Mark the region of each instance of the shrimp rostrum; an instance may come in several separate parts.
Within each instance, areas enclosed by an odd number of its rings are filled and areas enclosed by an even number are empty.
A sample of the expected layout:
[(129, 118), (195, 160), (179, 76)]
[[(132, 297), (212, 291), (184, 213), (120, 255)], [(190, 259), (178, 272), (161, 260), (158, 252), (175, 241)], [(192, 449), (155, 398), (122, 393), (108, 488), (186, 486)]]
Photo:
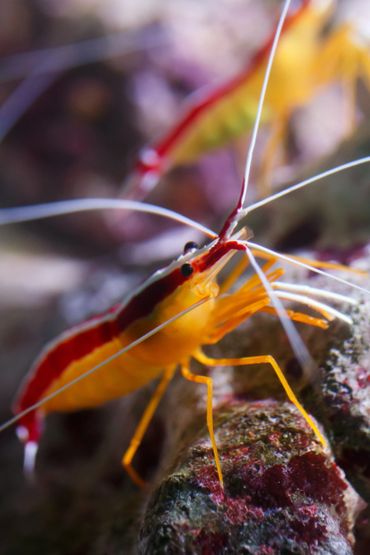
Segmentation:
[[(306, 412), (289, 385), (278, 362), (270, 355), (215, 360), (204, 353), (203, 346), (216, 343), (250, 317), (259, 312), (273, 313), (280, 319), (295, 355), (306, 371), (314, 364), (294, 325), (295, 321), (325, 329), (333, 319), (339, 318), (350, 324), (351, 320), (347, 315), (316, 298), (321, 297), (344, 303), (352, 300), (344, 295), (322, 291), (308, 286), (296, 286), (279, 281), (284, 272), (278, 261), (283, 260), (326, 275), (324, 268), (344, 269), (336, 264), (310, 262), (278, 253), (250, 241), (251, 233), (242, 220), (251, 211), (266, 203), (338, 171), (370, 161), (369, 157), (349, 163), (291, 187), (245, 208), (245, 199), (253, 153), (270, 69), (266, 73), (246, 165), (245, 177), (237, 204), (218, 234), (184, 217), (161, 208), (126, 200), (88, 199), (0, 211), (0, 223), (34, 219), (73, 211), (102, 208), (137, 209), (171, 217), (205, 232), (211, 239), (210, 243), (200, 248), (192, 242), (185, 245), (184, 253), (166, 268), (158, 271), (122, 303), (105, 313), (64, 333), (44, 349), (34, 364), (19, 393), (14, 406), (15, 416), (0, 427), (0, 431), (17, 422), (17, 434), (25, 446), (25, 470), (32, 471), (45, 415), (54, 411), (70, 411), (96, 406), (129, 393), (156, 379), (158, 384), (140, 420), (133, 437), (122, 459), (123, 465), (133, 480), (141, 486), (144, 482), (133, 467), (133, 459), (162, 396), (178, 368), (185, 379), (207, 387), (207, 424), (219, 481), (223, 485), (222, 467), (215, 438), (212, 410), (213, 381), (206, 371), (200, 375), (192, 372), (192, 361), (196, 360), (206, 367), (218, 365), (267, 365), (274, 371), (291, 402), (295, 405), (321, 444), (325, 445), (326, 441), (312, 417)], [(225, 279), (220, 281), (220, 273), (237, 251), (245, 254)], [(285, 3), (270, 56), (272, 61), (289, 2)], [(284, 301), (292, 301), (297, 305), (294, 310), (284, 307)], [(254, 273), (243, 278), (243, 272), (248, 264)], [(331, 275), (337, 281), (350, 285), (344, 278)], [(265, 260), (263, 268), (257, 263), (256, 256)], [(369, 293), (365, 288), (352, 286)]]

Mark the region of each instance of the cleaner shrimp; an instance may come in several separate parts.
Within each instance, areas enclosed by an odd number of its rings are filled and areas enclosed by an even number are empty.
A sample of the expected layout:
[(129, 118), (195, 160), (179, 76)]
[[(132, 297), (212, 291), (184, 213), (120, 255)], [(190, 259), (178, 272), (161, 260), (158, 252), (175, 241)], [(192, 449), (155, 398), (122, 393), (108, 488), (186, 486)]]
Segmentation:
[[(19, 438), (25, 445), (25, 471), (32, 473), (45, 414), (56, 411), (67, 411), (96, 406), (135, 390), (158, 377), (159, 382), (122, 459), (123, 465), (134, 482), (143, 486), (143, 481), (134, 468), (133, 459), (156, 409), (178, 366), (184, 379), (207, 386), (207, 424), (219, 481), (223, 487), (223, 472), (214, 432), (212, 406), (213, 384), (211, 376), (193, 373), (190, 360), (195, 359), (204, 366), (225, 365), (268, 365), (274, 371), (289, 399), (296, 407), (320, 443), (325, 446), (326, 440), (313, 418), (308, 414), (288, 383), (278, 362), (270, 355), (215, 360), (205, 354), (201, 346), (215, 343), (257, 312), (271, 312), (279, 318), (295, 355), (305, 372), (310, 373), (314, 364), (294, 325), (294, 321), (326, 329), (333, 319), (340, 319), (350, 325), (352, 320), (345, 313), (316, 298), (321, 297), (341, 303), (352, 303), (349, 297), (334, 293), (325, 293), (307, 285), (299, 287), (279, 281), (284, 272), (278, 263), (282, 260), (328, 276), (337, 281), (370, 294), (368, 290), (336, 275), (327, 274), (326, 268), (349, 270), (339, 265), (305, 260), (281, 254), (251, 241), (252, 232), (245, 226), (244, 218), (260, 206), (306, 186), (327, 176), (370, 161), (370, 157), (359, 159), (304, 181), (254, 204), (246, 206), (246, 197), (254, 151), (269, 77), (278, 41), (290, 4), (288, 0), (284, 4), (270, 53), (247, 157), (244, 179), (238, 201), (218, 234), (189, 219), (162, 208), (133, 201), (92, 199), (0, 210), (1, 224), (37, 219), (75, 211), (114, 208), (142, 211), (173, 218), (179, 222), (197, 228), (213, 240), (201, 249), (193, 243), (188, 243), (179, 259), (158, 271), (124, 301), (107, 312), (64, 333), (44, 349), (32, 367), (14, 405), (15, 416), (0, 426), (0, 431), (16, 423)], [(247, 263), (256, 274), (239, 285), (237, 281), (246, 266), (245, 260), (238, 264), (221, 286), (217, 282), (220, 272), (236, 252), (244, 253)], [(300, 306), (299, 310), (285, 309), (284, 300), (293, 301)], [(262, 268), (257, 261), (258, 256), (267, 260)], [(307, 313), (306, 306), (314, 311), (314, 317)]]
[[(370, 89), (370, 56), (366, 41), (357, 36), (354, 26), (347, 22), (335, 25), (329, 24), (336, 6), (333, 0), (302, 0), (291, 14), (286, 19), (271, 76), (271, 85), (266, 95), (263, 120), (270, 130), (260, 165), (260, 192), (262, 197), (271, 192), (271, 176), (277, 156), (277, 152), (287, 141), (289, 120), (295, 112), (313, 99), (318, 93), (334, 83), (341, 83), (348, 110), (347, 135), (355, 129), (357, 99), (356, 80), (362, 78), (366, 86)], [(239, 74), (215, 87), (209, 87), (192, 94), (185, 104), (182, 114), (166, 134), (151, 146), (144, 148), (140, 154), (133, 172), (122, 195), (135, 199), (143, 199), (157, 184), (162, 177), (174, 167), (193, 163), (201, 158), (205, 153), (232, 143), (235, 138), (251, 131), (269, 54), (274, 36), (273, 32)], [(294, 75), (294, 79), (286, 79), (286, 75)]]
[[(277, 157), (277, 152), (287, 141), (289, 121), (292, 115), (319, 92), (334, 83), (341, 84), (346, 102), (348, 115), (348, 131), (353, 130), (356, 122), (357, 96), (356, 86), (359, 79), (369, 88), (370, 72), (370, 59), (366, 36), (362, 37), (355, 25), (346, 20), (341, 23), (334, 21), (336, 4), (334, 0), (301, 0), (288, 16), (285, 22), (271, 77), (271, 84), (265, 100), (263, 120), (269, 130), (266, 147), (262, 156), (257, 184), (266, 192), (271, 190), (271, 176)], [(273, 32), (237, 75), (215, 87), (208, 87), (193, 94), (185, 104), (180, 117), (161, 138), (142, 150), (138, 157), (137, 164), (122, 193), (124, 198), (143, 199), (167, 171), (174, 167), (199, 160), (203, 154), (216, 148), (229, 145), (239, 135), (251, 131), (268, 55), (273, 39)], [(163, 45), (170, 40), (162, 34), (150, 29), (142, 34), (116, 33), (109, 36), (67, 44), (63, 46), (3, 57), (0, 70), (0, 85), (6, 85), (11, 80), (25, 78), (11, 93), (0, 108), (0, 141), (2, 142), (23, 116), (47, 89), (51, 87), (64, 71), (83, 64), (112, 59)], [(294, 83), (288, 83), (287, 75), (295, 75)], [(303, 62), (302, 51), (306, 55)]]

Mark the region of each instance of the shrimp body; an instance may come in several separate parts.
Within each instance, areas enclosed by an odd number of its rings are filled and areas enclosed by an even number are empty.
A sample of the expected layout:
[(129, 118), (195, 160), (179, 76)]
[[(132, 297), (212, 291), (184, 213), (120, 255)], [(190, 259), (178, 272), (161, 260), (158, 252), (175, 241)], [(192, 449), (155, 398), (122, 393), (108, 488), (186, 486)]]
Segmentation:
[[(27, 445), (37, 446), (40, 438), (42, 418), (48, 413), (56, 411), (69, 411), (98, 406), (108, 401), (132, 392), (156, 378), (161, 377), (160, 386), (164, 386), (172, 377), (177, 366), (181, 366), (185, 378), (207, 384), (209, 389), (208, 422), (211, 427), (212, 396), (211, 378), (195, 376), (189, 370), (191, 357), (204, 362), (201, 346), (215, 343), (253, 314), (261, 311), (274, 312), (264, 285), (255, 277), (248, 278), (234, 293), (229, 291), (236, 278), (224, 283), (221, 295), (217, 279), (219, 272), (236, 251), (245, 251), (245, 244), (234, 239), (225, 239), (222, 233), (217, 240), (190, 257), (183, 257), (156, 273), (124, 303), (110, 310), (108, 314), (93, 319), (64, 334), (44, 349), (32, 368), (15, 404), (15, 415), (19, 414), (18, 437)], [(321, 311), (322, 319), (298, 312), (286, 311), (290, 319), (325, 328), (330, 320), (326, 311)], [(267, 256), (266, 277), (272, 285), (285, 272), (280, 268), (268, 272), (277, 260)], [(140, 441), (136, 437), (128, 451), (129, 459), (123, 461), (134, 481), (140, 484), (140, 479), (129, 465)], [(127, 352), (118, 353), (158, 326), (171, 320), (169, 324)], [(222, 483), (222, 475), (212, 427), (209, 428), (219, 477)], [(275, 365), (268, 357), (253, 357), (244, 364), (263, 362)], [(72, 385), (73, 381), (101, 363), (102, 367)], [(313, 423), (293, 395), (293, 398), (308, 422)], [(193, 306), (192, 310), (171, 321), (175, 317)], [(32, 407), (42, 401), (42, 407)]]
[[(161, 175), (176, 165), (190, 163), (206, 152), (222, 146), (252, 127), (254, 121), (261, 84), (266, 67), (266, 62), (274, 37), (273, 32), (271, 35), (239, 74), (218, 86), (192, 95), (183, 114), (171, 129), (155, 144), (148, 148), (144, 148), (139, 156), (134, 171), (133, 179), (126, 191), (126, 195), (136, 198), (142, 198), (155, 184)], [(292, 40), (288, 37), (295, 27), (310, 11), (310, 0), (303, 0), (299, 8), (286, 18), (280, 44), (287, 40), (290, 47)], [(294, 56), (301, 59), (302, 51), (297, 33), (293, 34), (295, 52)], [(280, 72), (287, 58), (284, 53), (274, 78), (278, 85), (281, 77)], [(268, 121), (273, 115), (273, 110), (266, 101), (263, 120)], [(289, 72), (285, 67), (284, 75)], [(300, 68), (303, 61), (298, 61)], [(289, 63), (289, 71), (293, 68)], [(304, 52), (311, 50), (304, 48)], [(281, 92), (278, 96), (280, 100)]]
[(353, 27), (350, 23), (343, 23), (331, 33), (327, 39), (321, 53), (321, 59), (317, 68), (321, 82), (329, 82), (335, 80), (340, 80), (349, 85), (353, 85), (353, 81), (359, 77), (363, 78), (368, 89), (370, 89), (370, 65), (369, 40), (365, 38), (357, 37)]
[(105, 364), (103, 371), (95, 373), (43, 404), (42, 412), (33, 411), (23, 417), (19, 431), (24, 441), (38, 442), (40, 434), (39, 420), (41, 415), (53, 411), (67, 411), (96, 406), (137, 389), (157, 377), (165, 368), (175, 366), (182, 360), (188, 358), (206, 339), (218, 289), (215, 279), (217, 272), (212, 271), (213, 265), (228, 255), (222, 248), (217, 252), (217, 257), (208, 264), (204, 256), (192, 263), (192, 276), (185, 276), (180, 262), (175, 262), (166, 269), (158, 272), (124, 303), (116, 307), (106, 315), (95, 318), (65, 333), (45, 348), (33, 366), (15, 405), (15, 412), (19, 413), (60, 388), (88, 370), (102, 362), (160, 324), (203, 299), (210, 298), (208, 302), (170, 324), (140, 345)]
[[(351, 323), (350, 318), (329, 306), (313, 299), (309, 295), (326, 296), (322, 291), (278, 282), (284, 271), (275, 266), (280, 255), (257, 246), (257, 250), (267, 262), (261, 270), (252, 253), (256, 246), (248, 240), (250, 236), (247, 227), (235, 232), (240, 221), (248, 212), (244, 207), (248, 181), (247, 176), (243, 182), (238, 203), (228, 217), (218, 236), (210, 230), (208, 234), (216, 239), (201, 249), (193, 245), (185, 247), (185, 253), (166, 268), (157, 272), (124, 302), (114, 307), (107, 312), (65, 333), (46, 347), (34, 364), (14, 406), (15, 417), (3, 425), (1, 430), (18, 421), (17, 434), (25, 444), (25, 468), (32, 469), (41, 432), (43, 416), (54, 411), (68, 411), (97, 406), (133, 391), (159, 377), (159, 383), (139, 423), (122, 461), (125, 468), (136, 483), (143, 483), (131, 465), (133, 458), (162, 396), (175, 371), (178, 366), (186, 380), (207, 385), (207, 424), (220, 484), (224, 484), (213, 426), (212, 405), (213, 382), (211, 377), (191, 373), (190, 366), (193, 358), (205, 366), (267, 364), (274, 370), (288, 397), (294, 404), (322, 444), (326, 445), (325, 439), (315, 423), (299, 402), (275, 359), (270, 355), (242, 357), (237, 359), (213, 359), (202, 352), (202, 346), (216, 343), (255, 313), (264, 312), (275, 314), (280, 318), (294, 352), (304, 368), (309, 365), (305, 347), (290, 321), (296, 321), (325, 329), (335, 317)], [(238, 250), (246, 255), (222, 283), (218, 284), (219, 272)], [(309, 307), (313, 314), (283, 308), (280, 299), (293, 301), (301, 306)], [(249, 263), (256, 273), (238, 285), (238, 280)], [(347, 297), (333, 293), (331, 299), (348, 302)], [(289, 5), (287, 1), (281, 17), (280, 30)], [(277, 45), (278, 31), (273, 43)], [(291, 191), (304, 183), (286, 190)], [(258, 115), (254, 128), (258, 128)], [(297, 97), (303, 93), (298, 88)], [(263, 83), (268, 79), (268, 70)]]
[[(265, 182), (264, 194), (268, 192), (274, 158), (278, 147), (283, 142), (292, 113), (306, 104), (322, 89), (333, 83), (343, 83), (349, 101), (351, 113), (355, 112), (355, 82), (358, 76), (363, 76), (370, 89), (370, 58), (368, 46), (357, 39), (353, 26), (349, 24), (343, 24), (326, 33), (322, 32), (329, 21), (335, 6), (333, 0), (303, 0), (297, 10), (287, 17), (276, 54), (270, 78), (271, 85), (266, 94), (262, 118), (264, 123), (270, 125), (270, 134), (261, 165), (261, 180)], [(246, 67), (235, 77), (215, 88), (193, 94), (184, 113), (164, 137), (149, 148), (144, 148), (138, 160), (126, 191), (128, 197), (143, 198), (156, 184), (162, 175), (173, 167), (194, 162), (207, 152), (226, 145), (235, 138), (249, 131), (253, 124), (272, 40), (272, 35), (256, 53)]]

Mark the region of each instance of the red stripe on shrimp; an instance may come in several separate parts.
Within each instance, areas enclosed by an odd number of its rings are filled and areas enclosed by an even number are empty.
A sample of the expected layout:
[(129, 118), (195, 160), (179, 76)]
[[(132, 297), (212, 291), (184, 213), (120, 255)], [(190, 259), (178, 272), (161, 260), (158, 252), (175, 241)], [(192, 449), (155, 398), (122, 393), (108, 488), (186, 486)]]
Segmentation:
[[(18, 414), (38, 402), (54, 383), (70, 366), (74, 362), (83, 358), (118, 337), (131, 324), (140, 318), (145, 317), (153, 311), (154, 307), (186, 280), (186, 278), (178, 267), (169, 274), (155, 281), (133, 298), (115, 314), (97, 316), (87, 322), (73, 329), (60, 338), (57, 343), (50, 344), (42, 354), (31, 370), (27, 381), (16, 401), (13, 413)], [(21, 417), (20, 423), (20, 434), (23, 440), (37, 442), (41, 433), (41, 423), (36, 409)]]
[[(163, 170), (166, 163), (166, 159), (170, 154), (171, 150), (183, 136), (192, 126), (200, 116), (220, 100), (236, 89), (242, 84), (250, 78), (268, 56), (274, 40), (275, 30), (259, 50), (255, 53), (245, 69), (235, 77), (219, 87), (212, 90), (209, 94), (205, 95), (193, 103), (183, 117), (158, 144), (152, 147), (145, 149), (137, 163), (135, 169), (142, 178), (149, 174), (159, 176)], [(291, 27), (310, 4), (310, 0), (303, 0), (300, 7), (290, 16), (286, 19), (283, 29), (283, 33)]]

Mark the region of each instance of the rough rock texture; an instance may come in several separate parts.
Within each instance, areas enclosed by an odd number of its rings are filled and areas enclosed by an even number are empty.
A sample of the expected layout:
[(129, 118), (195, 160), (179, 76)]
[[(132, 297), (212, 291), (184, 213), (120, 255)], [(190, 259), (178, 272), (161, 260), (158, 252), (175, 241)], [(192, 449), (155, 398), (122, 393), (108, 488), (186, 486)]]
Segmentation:
[[(57, 555), (137, 553), (138, 547), (146, 554), (160, 537), (171, 546), (173, 542), (194, 542), (214, 550), (223, 546), (233, 553), (239, 540), (250, 549), (265, 544), (278, 554), (280, 548), (295, 553), (351, 553), (351, 528), (359, 502), (338, 468), (342, 464), (351, 483), (365, 499), (367, 494), (368, 426), (367, 386), (368, 380), (368, 310), (363, 296), (352, 293), (360, 302), (360, 307), (343, 305), (342, 310), (353, 317), (354, 326), (333, 323), (328, 330), (298, 327), (319, 369), (316, 376), (303, 376), (278, 322), (268, 315), (259, 315), (214, 348), (213, 356), (236, 356), (271, 353), (278, 360), (291, 384), (306, 406), (324, 426), (332, 444), (338, 466), (312, 439), (312, 435), (290, 405), (251, 401), (273, 398), (281, 402), (287, 399), (270, 368), (215, 368), (212, 373), (215, 383), (216, 425), (229, 498), (223, 496), (217, 481), (205, 426), (204, 397), (206, 388), (175, 379), (134, 461), (138, 471), (152, 482), (157, 470), (157, 488), (154, 494), (138, 491), (123, 473), (119, 462), (151, 391), (141, 391), (108, 409), (66, 416), (54, 415), (48, 418), (37, 467), (37, 481), (32, 485), (26, 485), (21, 468), (22, 452), (12, 429), (0, 437), (0, 473), (2, 477), (2, 493), (7, 502), (0, 507), (2, 534), (2, 553), (12, 555), (40, 553)], [(63, 326), (55, 304), (48, 302), (34, 310), (5, 311), (0, 329), (2, 343), (8, 347), (1, 352), (1, 368), (13, 368), (13, 373), (6, 374), (9, 388), (15, 390), (21, 372), (46, 340), (56, 335)], [(356, 555), (367, 555), (369, 543), (369, 519), (365, 514), (359, 516), (356, 528)], [(331, 281), (311, 276), (308, 282), (317, 287), (337, 290)], [(291, 273), (286, 279), (299, 282), (307, 280), (306, 272)], [(160, 523), (181, 517), (181, 531), (173, 521), (165, 530)], [(367, 251), (353, 263), (366, 268)], [(4, 387), (2, 420), (9, 416)], [(299, 543), (297, 529), (306, 539), (306, 552)], [(143, 523), (140, 514), (149, 495), (149, 504)], [(349, 275), (350, 279), (366, 285), (366, 280)], [(205, 522), (207, 527), (200, 538), (198, 533)], [(343, 458), (350, 448), (353, 455), (350, 459)], [(151, 535), (153, 527), (158, 526), (158, 534)], [(308, 478), (302, 486), (301, 478), (304, 473)], [(307, 506), (316, 509), (307, 515)]]
[(225, 479), (225, 491), (220, 488), (205, 427), (188, 449), (184, 449), (170, 472), (153, 494), (146, 511), (140, 535), (139, 552), (143, 554), (178, 553), (210, 554), (233, 553), (263, 554), (284, 553), (351, 554), (351, 534), (358, 498), (328, 453), (324, 453), (299, 415), (291, 405), (272, 402), (258, 403), (230, 402), (216, 411), (217, 436)]
[[(285, 400), (285, 394), (269, 367), (243, 368), (218, 367), (213, 372), (217, 411), (216, 426), (225, 475), (226, 490), (224, 496), (218, 485), (209, 444), (195, 439), (202, 422), (194, 414), (194, 406), (203, 414), (203, 431), (205, 426), (204, 405), (204, 392), (188, 393), (184, 385), (176, 384), (169, 410), (171, 421), (168, 425), (166, 464), (171, 468), (151, 499), (144, 520), (140, 543), (141, 553), (208, 553), (206, 545), (210, 546), (210, 553), (234, 553), (239, 545), (248, 553), (286, 553), (351, 553), (349, 527), (343, 534), (343, 518), (352, 522), (353, 515), (364, 506), (348, 484), (343, 475), (317, 445), (312, 446), (312, 433), (305, 436), (306, 444), (302, 445), (300, 439), (290, 437), (293, 425), (286, 414), (296, 414), (290, 405), (276, 405), (268, 403), (246, 404), (244, 400), (270, 398)], [(363, 294), (354, 292), (352, 296), (359, 304), (342, 306), (342, 310), (353, 319), (353, 326), (336, 322), (327, 331), (300, 325), (300, 331), (318, 368), (312, 376), (303, 375), (298, 363), (292, 355), (279, 322), (261, 314), (211, 350), (214, 356), (242, 356), (246, 354), (272, 354), (279, 361), (288, 379), (309, 409), (324, 425), (338, 461), (343, 465), (348, 478), (364, 498), (368, 497), (369, 425), (368, 387), (369, 381), (369, 305)], [(357, 553), (366, 553), (368, 521), (365, 516), (360, 519), (357, 532), (361, 539)], [(324, 278), (311, 276), (310, 284), (314, 287), (343, 292), (343, 287)], [(340, 497), (341, 487), (348, 492), (346, 509), (336, 514), (336, 525), (332, 522), (334, 504), (338, 510), (338, 500), (331, 496), (335, 490)], [(312, 513), (310, 518), (302, 523), (302, 515), (308, 506), (317, 505), (320, 486), (322, 495), (320, 510)], [(298, 481), (298, 466), (311, 484), (303, 494)], [(286, 280), (301, 282), (308, 278), (304, 273), (293, 271)], [(364, 250), (362, 258), (357, 258), (356, 267), (367, 268), (367, 255)], [(295, 521), (302, 532), (294, 544)], [(364, 285), (364, 278), (347, 277)], [(260, 520), (256, 523), (256, 509), (261, 509)], [(180, 400), (184, 409), (176, 416)], [(235, 523), (227, 519), (234, 510)], [(352, 458), (344, 459), (343, 453), (352, 453)], [(272, 486), (276, 482), (276, 491)]]
[(369, 349), (370, 338), (369, 303), (364, 297), (358, 306), (352, 312), (354, 323), (349, 336), (342, 342), (336, 340), (321, 370), (321, 377), (315, 389), (314, 399), (315, 407), (315, 413), (328, 431), (338, 463), (346, 471), (347, 475), (364, 499), (370, 502), (370, 353)]
[[(157, 469), (157, 488), (154, 494), (138, 491), (122, 472), (119, 461), (150, 394), (149, 390), (139, 392), (107, 410), (91, 411), (74, 415), (49, 417), (38, 460), (37, 479), (33, 485), (26, 485), (21, 469), (21, 448), (11, 429), (0, 437), (0, 465), (3, 495), (8, 501), (0, 507), (2, 530), (2, 552), (7, 555), (30, 554), (43, 553), (55, 555), (137, 553), (138, 547), (146, 554), (160, 537), (165, 542), (197, 542), (212, 549), (229, 546), (229, 552), (234, 553), (239, 539), (250, 549), (257, 545), (268, 545), (271, 549), (267, 553), (279, 552), (278, 544), (288, 552), (351, 553), (351, 526), (358, 507), (358, 500), (329, 455), (323, 453), (291, 406), (280, 404), (287, 399), (269, 367), (215, 368), (212, 373), (215, 383), (216, 425), (229, 498), (224, 497), (218, 485), (205, 426), (204, 397), (206, 388), (175, 379), (135, 459), (135, 468), (152, 483)], [(354, 456), (344, 461), (347, 477), (362, 496), (367, 497), (368, 483), (364, 477), (368, 452), (368, 416), (366, 388), (368, 372), (368, 324), (365, 298), (359, 293), (360, 307), (341, 307), (354, 318), (354, 326), (333, 323), (328, 331), (300, 326), (300, 331), (320, 369), (315, 377), (303, 376), (290, 350), (279, 323), (268, 315), (260, 315), (211, 350), (214, 356), (235, 356), (272, 353), (280, 363), (296, 392), (325, 428), (340, 467), (348, 448), (355, 450)], [(27, 310), (17, 313), (5, 312), (0, 336), (7, 349), (1, 353), (2, 368), (14, 368), (8, 380), (12, 389), (16, 388), (21, 371), (48, 338), (58, 333), (63, 325), (55, 316), (56, 306), (50, 303), (33, 312), (31, 322), (26, 319)], [(367, 555), (369, 543), (369, 519), (365, 514), (359, 516), (356, 528), (356, 555)], [(310, 276), (309, 283), (316, 287), (336, 289), (332, 282)], [(299, 552), (297, 529), (312, 545)], [(160, 523), (170, 518), (181, 518), (181, 531), (175, 521), (165, 530)], [(323, 475), (331, 487), (326, 498), (320, 498), (324, 487), (320, 479)], [(287, 279), (302, 282), (308, 275), (293, 272)], [(149, 504), (143, 523), (140, 516), (149, 495)], [(366, 248), (363, 256), (354, 263), (366, 267)], [(199, 531), (206, 521), (206, 527), (201, 538), (190, 530)], [(299, 479), (304, 472), (309, 477), (303, 486)], [(348, 387), (335, 387), (334, 378)], [(252, 403), (273, 397), (279, 404), (269, 401)], [(158, 534), (151, 535), (154, 525), (158, 526)], [(316, 506), (312, 515), (306, 508)], [(347, 276), (363, 284), (363, 279)], [(2, 420), (8, 417), (4, 407)]]

